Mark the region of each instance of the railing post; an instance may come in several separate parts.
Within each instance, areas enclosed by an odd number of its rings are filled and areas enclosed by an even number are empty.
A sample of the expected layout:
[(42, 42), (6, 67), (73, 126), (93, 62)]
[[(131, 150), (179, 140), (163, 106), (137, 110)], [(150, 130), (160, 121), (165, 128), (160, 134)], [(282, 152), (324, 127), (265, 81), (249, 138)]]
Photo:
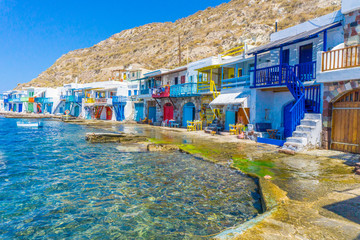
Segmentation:
[(279, 54), (280, 55), (279, 58), (280, 56), (279, 61), (279, 84), (283, 83), (282, 82), (282, 73), (283, 57), (283, 47), (280, 47)]

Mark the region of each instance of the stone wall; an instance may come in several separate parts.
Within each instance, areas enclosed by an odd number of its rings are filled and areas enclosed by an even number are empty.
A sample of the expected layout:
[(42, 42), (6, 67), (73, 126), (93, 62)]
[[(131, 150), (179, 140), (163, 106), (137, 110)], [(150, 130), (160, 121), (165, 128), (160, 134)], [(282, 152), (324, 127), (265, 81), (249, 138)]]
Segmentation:
[(344, 38), (345, 46), (352, 46), (360, 44), (360, 10), (356, 10), (358, 11), (355, 11), (345, 15), (344, 30)]
[[(171, 99), (175, 106), (174, 107), (174, 120), (180, 123), (182, 123), (183, 115), (183, 108), (186, 103), (191, 102), (195, 105), (195, 119), (198, 120), (200, 119), (199, 111), (201, 107), (201, 98), (198, 96), (193, 96), (195, 97), (191, 97), (171, 98)], [(158, 99), (159, 104), (160, 102), (161, 108), (158, 104), (156, 107), (157, 107), (156, 117), (157, 121), (163, 121), (163, 106), (167, 103), (171, 103), (170, 99), (166, 98), (161, 98), (163, 99)]]
[(323, 107), (323, 120), (322, 143), (322, 147), (326, 149), (330, 149), (331, 138), (332, 116), (332, 104), (338, 99), (346, 93), (358, 88), (359, 88), (360, 84), (360, 80), (356, 80), (354, 81), (344, 81), (328, 83), (324, 83)]

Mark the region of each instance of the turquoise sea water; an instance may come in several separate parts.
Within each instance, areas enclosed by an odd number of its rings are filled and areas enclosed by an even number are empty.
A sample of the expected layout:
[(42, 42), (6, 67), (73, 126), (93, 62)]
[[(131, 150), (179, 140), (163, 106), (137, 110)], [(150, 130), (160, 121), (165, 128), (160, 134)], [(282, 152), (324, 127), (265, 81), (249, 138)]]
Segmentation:
[(20, 128), (16, 126), (17, 119), (0, 119), (0, 239), (184, 239), (207, 239), (199, 236), (209, 236), (254, 217), (261, 211), (261, 206), (257, 186), (254, 180), (230, 169), (200, 160), (183, 153), (125, 153), (118, 151), (115, 144), (89, 144), (83, 139), (87, 132), (100, 131), (55, 121), (44, 121), (44, 128)]

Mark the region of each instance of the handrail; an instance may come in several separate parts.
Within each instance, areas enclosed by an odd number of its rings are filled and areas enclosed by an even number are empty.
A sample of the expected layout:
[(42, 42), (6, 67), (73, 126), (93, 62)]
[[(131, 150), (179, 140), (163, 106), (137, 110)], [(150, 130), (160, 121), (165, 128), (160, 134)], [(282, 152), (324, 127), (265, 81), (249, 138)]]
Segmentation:
[(185, 84), (172, 85), (170, 88), (170, 96), (173, 97), (190, 96), (198, 95), (197, 94), (197, 83), (183, 83)]
[(277, 86), (286, 85), (287, 77), (288, 77), (287, 73), (287, 69), (291, 68), (294, 73), (301, 82), (306, 81), (310, 81), (316, 78), (316, 61), (312, 61), (314, 62), (304, 63), (298, 64), (294, 66), (291, 66), (287, 64), (277, 65), (261, 68), (254, 70), (249, 71), (254, 73), (254, 79), (252, 87), (258, 87)]
[(235, 88), (243, 86), (249, 86), (250, 84), (250, 75), (245, 75), (240, 77), (228, 79), (223, 79), (221, 85), (223, 90), (224, 89)]
[(342, 69), (357, 67), (360, 67), (360, 45), (354, 45), (356, 46), (345, 47), (345, 48), (333, 50), (325, 52), (322, 53), (322, 70), (323, 72), (328, 71)]
[(299, 80), (303, 82), (306, 81), (310, 81), (316, 79), (316, 61), (312, 61), (312, 62), (297, 64), (294, 66), (296, 75), (299, 79)]
[(291, 124), (290, 129), (291, 133), (296, 130), (296, 126), (298, 126), (303, 118), (305, 114), (305, 95), (304, 91), (305, 89), (303, 84), (296, 75), (294, 71), (295, 68), (287, 65), (286, 70), (286, 84), (288, 88), (294, 97), (296, 101), (292, 107), (289, 111), (289, 113), (291, 120)]

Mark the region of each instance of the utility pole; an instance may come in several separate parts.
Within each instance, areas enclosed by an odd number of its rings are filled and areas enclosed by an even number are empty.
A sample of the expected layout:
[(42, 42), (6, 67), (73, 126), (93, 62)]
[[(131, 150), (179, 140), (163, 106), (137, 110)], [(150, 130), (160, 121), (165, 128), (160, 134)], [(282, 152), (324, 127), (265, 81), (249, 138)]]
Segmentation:
[(187, 45), (187, 65), (189, 62), (189, 50)]
[(180, 33), (178, 36), (178, 42), (179, 56), (179, 67), (181, 64), (181, 46)]

